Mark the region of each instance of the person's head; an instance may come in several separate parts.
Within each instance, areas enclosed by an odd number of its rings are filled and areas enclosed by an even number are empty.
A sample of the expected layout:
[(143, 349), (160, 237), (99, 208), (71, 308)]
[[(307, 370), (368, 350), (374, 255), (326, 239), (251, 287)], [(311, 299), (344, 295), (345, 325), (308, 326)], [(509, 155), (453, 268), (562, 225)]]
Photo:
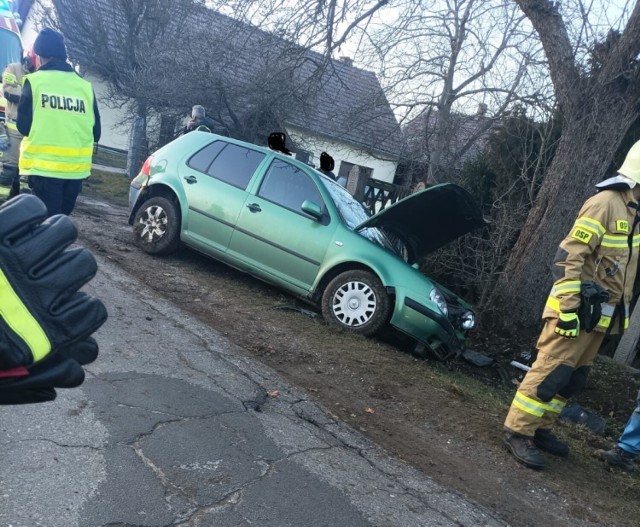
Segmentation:
[(192, 107), (192, 111), (191, 116), (192, 120), (202, 120), (206, 117), (206, 112), (204, 107), (200, 105), (195, 105)]
[(36, 68), (53, 60), (61, 60), (66, 61), (67, 57), (64, 38), (63, 34), (50, 28), (44, 28), (39, 33), (34, 43), (33, 50), (36, 55)]
[(36, 64), (37, 56), (32, 48), (24, 53), (22, 60), (22, 64), (24, 69), (30, 73), (36, 71)]
[(325, 172), (329, 172), (333, 170), (335, 165), (334, 160), (327, 152), (322, 152), (320, 155), (320, 169)]

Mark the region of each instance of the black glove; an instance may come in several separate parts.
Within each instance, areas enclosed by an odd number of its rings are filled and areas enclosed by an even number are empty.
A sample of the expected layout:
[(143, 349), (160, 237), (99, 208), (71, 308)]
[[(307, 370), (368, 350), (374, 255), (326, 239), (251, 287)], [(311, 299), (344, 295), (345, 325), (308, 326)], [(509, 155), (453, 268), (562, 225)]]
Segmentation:
[[(81, 366), (92, 362), (98, 357), (98, 344), (91, 336), (87, 339), (64, 349), (60, 350), (41, 361), (21, 371), (17, 371), (14, 377), (0, 377), (0, 405), (7, 404), (23, 404), (50, 401), (56, 398), (55, 388), (75, 388), (84, 382), (85, 374)], [(26, 369), (27, 375), (23, 375)]]
[[(33, 195), (21, 195), (0, 207), (0, 371), (20, 366), (30, 367), (63, 349), (73, 350), (73, 344), (84, 341), (105, 322), (107, 316), (106, 307), (97, 299), (78, 290), (96, 274), (97, 264), (90, 252), (84, 248), (67, 249), (77, 238), (76, 228), (67, 216), (57, 215), (46, 220), (47, 210), (44, 204)], [(61, 363), (47, 363), (57, 374), (62, 374)], [(44, 375), (44, 366), (32, 370), (36, 376)], [(78, 364), (74, 357), (65, 356)]]

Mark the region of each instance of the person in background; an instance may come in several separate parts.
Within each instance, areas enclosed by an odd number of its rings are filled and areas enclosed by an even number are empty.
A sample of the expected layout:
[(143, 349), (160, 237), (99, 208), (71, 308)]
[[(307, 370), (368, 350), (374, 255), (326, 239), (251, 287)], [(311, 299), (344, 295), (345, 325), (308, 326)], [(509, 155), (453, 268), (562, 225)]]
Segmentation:
[(200, 105), (193, 105), (190, 119), (179, 135), (183, 135), (193, 131), (202, 131), (227, 136), (228, 134), (226, 128), (206, 115), (206, 111), (204, 107)]
[(338, 180), (333, 171), (335, 164), (334, 159), (326, 152), (322, 152), (320, 155), (320, 171), (326, 175), (334, 181)]
[(632, 145), (618, 174), (596, 184), (597, 193), (584, 202), (570, 231), (560, 244), (552, 266), (553, 284), (542, 315), (545, 323), (537, 343), (538, 352), (536, 360), (518, 388), (504, 423), (504, 444), (519, 462), (530, 468), (542, 469), (546, 463), (539, 450), (563, 457), (569, 456), (569, 447), (552, 433), (551, 428), (571, 397), (580, 392), (586, 384), (589, 372), (606, 333), (621, 333), (628, 327), (630, 305), (637, 268), (640, 237), (638, 229), (640, 190), (640, 141)]
[(640, 390), (637, 396), (636, 407), (632, 413), (627, 423), (623, 432), (618, 440), (617, 446), (609, 450), (600, 450), (596, 451), (596, 455), (609, 466), (621, 468), (626, 471), (633, 471), (635, 467), (635, 462), (640, 454)]
[(286, 146), (286, 134), (283, 132), (274, 132), (269, 135), (268, 140), (268, 147), (273, 150), (290, 156), (293, 154)]
[(29, 184), (34, 194), (44, 202), (50, 216), (61, 213), (69, 215), (73, 210), (84, 179), (90, 176), (94, 143), (99, 141), (101, 133), (100, 116), (94, 92), (90, 83), (79, 76), (67, 60), (64, 38), (62, 34), (49, 28), (44, 28), (38, 35), (34, 43), (37, 71), (26, 76), (18, 106), (17, 125), (18, 131), (24, 136), (20, 149), (19, 169), (21, 174), (29, 176)]
[(6, 100), (5, 117), (5, 125), (8, 142), (8, 148), (0, 153), (0, 161), (2, 165), (2, 171), (0, 175), (0, 200), (5, 200), (16, 196), (20, 190), (20, 177), (18, 164), (20, 147), (22, 136), (17, 128), (17, 122), (18, 104), (21, 96), (23, 79), (26, 75), (35, 71), (36, 63), (36, 57), (33, 51), (28, 51), (20, 63), (14, 63), (7, 65), (2, 75), (2, 93)]

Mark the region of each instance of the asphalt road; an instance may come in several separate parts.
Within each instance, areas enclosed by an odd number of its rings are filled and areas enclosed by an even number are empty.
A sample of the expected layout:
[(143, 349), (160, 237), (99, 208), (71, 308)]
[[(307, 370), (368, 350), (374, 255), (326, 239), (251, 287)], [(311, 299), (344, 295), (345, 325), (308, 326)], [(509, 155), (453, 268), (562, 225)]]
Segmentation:
[(111, 317), (97, 335), (101, 348), (99, 359), (88, 367), (87, 379), (81, 388), (60, 391), (56, 401), (39, 405), (0, 407), (0, 527), (145, 526), (421, 526), (491, 526), (506, 525), (487, 510), (438, 485), (426, 475), (389, 456), (315, 403), (311, 397), (282, 380), (278, 375), (178, 308), (160, 299), (107, 260), (99, 258), (100, 272), (86, 289), (106, 302)]

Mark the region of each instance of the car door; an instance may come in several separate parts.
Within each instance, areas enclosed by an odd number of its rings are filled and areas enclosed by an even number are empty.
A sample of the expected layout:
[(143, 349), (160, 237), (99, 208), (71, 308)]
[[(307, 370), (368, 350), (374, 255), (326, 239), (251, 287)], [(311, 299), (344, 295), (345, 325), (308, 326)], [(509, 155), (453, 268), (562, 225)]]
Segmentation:
[(255, 171), (265, 157), (264, 153), (242, 146), (218, 140), (211, 143), (190, 157), (182, 167), (181, 176), (184, 181), (184, 189), (188, 205), (188, 213), (183, 237), (198, 247), (223, 253), (228, 247), (236, 221), (248, 195), (246, 189)]
[[(270, 164), (255, 195), (249, 195), (240, 214), (229, 247), (229, 254), (243, 260), (265, 278), (301, 292), (309, 290), (315, 279), (333, 237), (337, 222), (331, 220), (316, 182), (302, 170), (284, 160), (276, 158)], [(301, 205), (306, 201), (313, 203), (323, 212), (321, 220), (301, 210)]]

